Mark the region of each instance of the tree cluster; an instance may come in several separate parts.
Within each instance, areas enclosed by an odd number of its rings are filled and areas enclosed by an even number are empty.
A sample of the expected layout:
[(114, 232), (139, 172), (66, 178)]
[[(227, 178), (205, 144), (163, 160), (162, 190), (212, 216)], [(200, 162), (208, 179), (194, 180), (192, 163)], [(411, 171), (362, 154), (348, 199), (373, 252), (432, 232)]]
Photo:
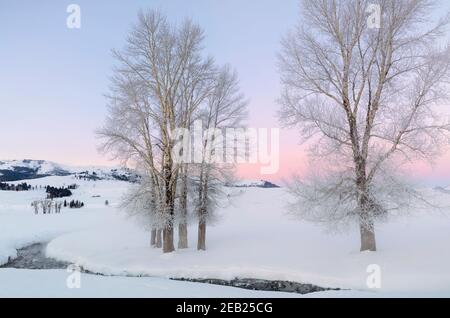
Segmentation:
[(65, 200), (64, 203), (65, 208), (67, 206), (72, 209), (79, 209), (84, 207), (85, 206), (84, 202), (83, 202), (76, 200), (71, 200), (68, 204)]
[(101, 180), (101, 178), (94, 170), (91, 174), (89, 171), (83, 171), (85, 172), (81, 172), (75, 175), (75, 178), (79, 180), (90, 181), (96, 181)]
[[(157, 11), (139, 12), (137, 22), (127, 39), (127, 44), (123, 50), (113, 52), (118, 64), (112, 77), (108, 101), (109, 113), (104, 127), (98, 132), (103, 141), (102, 150), (125, 162), (133, 162), (143, 175), (141, 182), (134, 187), (124, 202), (124, 207), (141, 221), (151, 232), (151, 245), (162, 247), (165, 254), (174, 251), (174, 231), (178, 224), (179, 237), (178, 248), (188, 248), (187, 234), (188, 214), (195, 216), (198, 224), (198, 249), (206, 250), (206, 224), (212, 218), (220, 191), (220, 184), (228, 177), (232, 167), (217, 163), (214, 149), (220, 141), (214, 132), (221, 129), (238, 126), (245, 115), (246, 103), (240, 91), (237, 76), (229, 67), (218, 66), (212, 58), (203, 55), (204, 34), (201, 28), (188, 19), (179, 25), (171, 24), (164, 15)], [(200, 121), (207, 132), (196, 141), (201, 145), (197, 155), (201, 159), (193, 163), (189, 161), (191, 140), (179, 130), (191, 130), (195, 121)], [(183, 156), (187, 160), (178, 160)]]
[(63, 204), (62, 202), (49, 199), (45, 199), (47, 200), (43, 200), (33, 201), (31, 205), (33, 207), (34, 211), (34, 212), (37, 216), (41, 210), (43, 215), (44, 214), (60, 214)]
[(5, 183), (0, 183), (0, 191), (28, 191), (32, 189), (34, 188), (30, 185), (26, 183), (17, 184), (17, 185)]
[(72, 196), (72, 192), (70, 189), (65, 187), (61, 187), (57, 188), (58, 187), (47, 186), (46, 188), (47, 198), (50, 199), (59, 198), (68, 197)]

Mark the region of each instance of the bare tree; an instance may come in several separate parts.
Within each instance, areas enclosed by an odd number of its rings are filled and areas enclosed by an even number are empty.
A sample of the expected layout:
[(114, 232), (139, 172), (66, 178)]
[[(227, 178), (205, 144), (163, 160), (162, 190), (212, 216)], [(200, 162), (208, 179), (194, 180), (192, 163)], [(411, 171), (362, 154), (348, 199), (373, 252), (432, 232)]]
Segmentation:
[[(174, 229), (175, 203), (181, 165), (173, 161), (173, 150), (175, 141), (171, 133), (180, 125), (184, 126), (189, 125), (190, 116), (204, 97), (206, 89), (203, 83), (209, 76), (212, 66), (212, 59), (202, 57), (203, 32), (198, 26), (187, 20), (179, 26), (171, 25), (163, 15), (156, 11), (139, 12), (137, 23), (127, 39), (127, 45), (121, 52), (115, 51), (114, 55), (119, 63), (114, 73), (109, 96), (109, 114), (104, 128), (98, 132), (103, 139), (102, 151), (111, 152), (117, 157), (126, 161), (133, 160), (141, 165), (149, 182), (161, 216), (159, 220), (163, 235), (163, 252), (168, 253), (174, 251), (173, 233)], [(152, 235), (160, 233), (152, 231)]]
[[(386, 169), (405, 161), (433, 158), (439, 151), (439, 146), (447, 140), (450, 127), (449, 120), (436, 108), (447, 104), (448, 98), (446, 93), (449, 73), (450, 50), (440, 42), (448, 22), (447, 17), (433, 24), (431, 14), (435, 5), (434, 1), (424, 0), (302, 0), (302, 23), (283, 40), (279, 63), (283, 86), (280, 116), (285, 125), (299, 127), (303, 139), (312, 143), (311, 152), (319, 163), (325, 163), (319, 169), (325, 170), (327, 162), (333, 164), (326, 174), (323, 170), (316, 182), (303, 183), (294, 191), (300, 198), (297, 208), (305, 215), (311, 216), (311, 207), (315, 205), (323, 208), (317, 219), (322, 222), (355, 220), (359, 223), (361, 235), (361, 250), (376, 251), (375, 223), (378, 218), (383, 217), (393, 208), (383, 190), (396, 185), (397, 190), (403, 188), (393, 178), (396, 174), (387, 174)], [(399, 191), (411, 195), (413, 191)]]
[(130, 188), (123, 198), (120, 207), (127, 212), (128, 216), (132, 218), (145, 230), (151, 232), (151, 238), (150, 245), (158, 248), (162, 248), (161, 233), (161, 227), (165, 222), (164, 209), (158, 206), (159, 203), (155, 194), (156, 190), (152, 181), (151, 178), (144, 176), (139, 183), (132, 186)]
[(202, 142), (201, 156), (202, 160), (196, 167), (197, 171), (196, 186), (196, 207), (198, 219), (198, 239), (197, 246), (198, 250), (206, 250), (206, 230), (207, 222), (213, 217), (213, 213), (223, 192), (221, 190), (222, 186), (230, 178), (233, 168), (232, 164), (224, 164), (225, 160), (225, 154), (222, 150), (235, 152), (235, 147), (228, 149), (224, 143), (224, 137), (225, 128), (235, 127), (241, 124), (246, 115), (246, 102), (243, 95), (240, 91), (237, 74), (233, 72), (226, 65), (218, 74), (214, 85), (214, 89), (201, 113), (199, 117), (202, 121), (204, 129), (206, 129)]
[[(209, 58), (204, 61), (199, 60), (199, 56), (194, 56), (181, 81), (180, 97), (180, 103), (176, 113), (179, 114), (177, 121), (177, 128), (186, 129), (191, 129), (193, 121), (199, 108), (213, 92), (215, 81), (214, 81), (217, 71), (212, 58)], [(182, 161), (179, 165), (179, 204), (178, 223), (179, 237), (178, 248), (183, 249), (188, 248), (188, 204), (189, 182), (189, 163)], [(183, 146), (180, 150), (180, 155), (190, 154), (190, 149), (184, 149)], [(189, 141), (187, 145), (191, 146)], [(182, 143), (184, 146), (187, 143)]]
[(33, 201), (31, 204), (32, 208), (33, 207), (35, 215), (38, 215), (39, 213), (39, 201)]

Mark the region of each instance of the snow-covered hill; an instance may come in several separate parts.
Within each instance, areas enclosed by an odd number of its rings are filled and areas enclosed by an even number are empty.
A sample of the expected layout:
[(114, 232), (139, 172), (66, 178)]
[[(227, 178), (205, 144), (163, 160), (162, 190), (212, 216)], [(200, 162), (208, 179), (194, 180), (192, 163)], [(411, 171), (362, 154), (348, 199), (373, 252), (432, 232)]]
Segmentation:
[[(26, 159), (22, 160), (0, 160), (0, 182), (8, 182), (35, 179), (52, 176), (65, 176), (74, 175), (77, 179), (88, 180), (116, 180), (134, 182), (140, 178), (133, 170), (122, 167), (98, 167), (94, 166), (84, 167), (77, 167), (59, 164), (54, 162), (43, 160), (33, 160)], [(264, 180), (244, 180), (226, 184), (227, 187), (248, 188), (281, 188), (277, 184)]]
[(230, 183), (226, 184), (227, 187), (246, 188), (279, 188), (281, 187), (271, 182), (264, 180), (258, 180), (260, 181), (252, 180), (243, 180), (238, 182)]
[(9, 161), (0, 161), (0, 181), (15, 181), (29, 179), (34, 179), (49, 176), (61, 176), (70, 175), (71, 173), (68, 169), (60, 165), (51, 162), (40, 160), (13, 160)]
[[(16, 249), (36, 243), (49, 243), (46, 250), (47, 256), (78, 265), (89, 271), (108, 275), (163, 278), (223, 279), (230, 280), (235, 278), (291, 281), (353, 290), (310, 295), (316, 297), (450, 297), (450, 250), (447, 245), (450, 240), (450, 213), (446, 210), (439, 211), (413, 210), (407, 215), (398, 215), (387, 223), (377, 224), (379, 251), (375, 253), (359, 253), (359, 229), (351, 228), (349, 233), (325, 233), (322, 227), (295, 219), (286, 214), (286, 203), (291, 200), (291, 194), (284, 189), (245, 188), (241, 189), (228, 188), (232, 198), (232, 204), (218, 208), (218, 222), (207, 229), (207, 252), (196, 252), (197, 226), (194, 219), (188, 231), (190, 249), (167, 255), (149, 246), (149, 234), (119, 208), (122, 196), (128, 191), (130, 183), (110, 180), (94, 181), (76, 180), (74, 175), (49, 177), (26, 181), (36, 189), (22, 192), (0, 191), (0, 265), (17, 256)], [(0, 296), (49, 295), (61, 291), (61, 295), (72, 296), (65, 288), (63, 275), (68, 275), (66, 271), (17, 271), (0, 269)], [(135, 285), (146, 286), (140, 293), (153, 296), (159, 295), (189, 297), (206, 293), (193, 294), (191, 287), (166, 280), (164, 286), (154, 283), (148, 278), (112, 278), (103, 282), (104, 277), (83, 276), (82, 294), (88, 296), (103, 295), (96, 286), (109, 286), (126, 295), (134, 295)], [(75, 182), (78, 186), (71, 199), (84, 201), (85, 207), (79, 210), (64, 208), (61, 214), (35, 215), (29, 203), (45, 197), (44, 185), (64, 186)], [(367, 286), (368, 268), (372, 265), (380, 265), (383, 288), (374, 290)], [(430, 195), (433, 202), (445, 206), (450, 205), (449, 194), (424, 188), (424, 195)], [(223, 296), (232, 298), (237, 292), (223, 290)], [(117, 286), (115, 280), (124, 281)]]
[(131, 170), (127, 168), (95, 167), (73, 167), (43, 160), (18, 160), (0, 161), (0, 181), (16, 181), (41, 178), (51, 176), (63, 176), (74, 175), (81, 179), (92, 180), (116, 180), (129, 181), (133, 182), (137, 180), (137, 175)]

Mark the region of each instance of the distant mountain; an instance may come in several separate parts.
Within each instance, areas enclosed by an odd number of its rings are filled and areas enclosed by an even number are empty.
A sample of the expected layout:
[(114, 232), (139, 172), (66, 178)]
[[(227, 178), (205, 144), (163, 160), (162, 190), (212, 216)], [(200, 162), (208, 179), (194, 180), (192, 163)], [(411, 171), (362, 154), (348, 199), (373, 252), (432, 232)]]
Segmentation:
[(70, 171), (66, 170), (61, 166), (54, 163), (41, 160), (14, 160), (10, 161), (0, 161), (0, 181), (16, 181), (28, 179), (34, 179), (49, 176), (60, 176), (71, 175)]
[(35, 179), (50, 176), (64, 176), (73, 175), (80, 179), (91, 180), (119, 180), (133, 182), (139, 179), (138, 175), (130, 169), (126, 168), (89, 167), (72, 167), (43, 160), (20, 160), (0, 161), (0, 182), (27, 180), (28, 179)]
[[(107, 167), (74, 167), (43, 160), (27, 160), (7, 160), (0, 161), (0, 182), (9, 182), (33, 179), (41, 178), (51, 176), (67, 176), (72, 175), (76, 178), (82, 180), (117, 180), (131, 182), (135, 182), (139, 181), (140, 177), (134, 170), (127, 168), (120, 167), (115, 168)], [(226, 184), (227, 187), (246, 188), (279, 188), (281, 187), (269, 181), (261, 180), (259, 181), (249, 180), (242, 181)]]
[(435, 187), (434, 190), (437, 191), (448, 194), (450, 194), (450, 190), (448, 188), (440, 187)]
[(232, 183), (227, 183), (226, 185), (227, 187), (246, 188), (279, 188), (281, 187), (271, 182), (263, 180), (258, 181), (250, 180), (245, 180), (241, 181)]
[(78, 171), (74, 174), (76, 178), (84, 180), (90, 180), (94, 181), (99, 180), (115, 180), (131, 182), (135, 182), (139, 181), (140, 177), (139, 175), (135, 173), (132, 169), (124, 168), (90, 168), (84, 169)]

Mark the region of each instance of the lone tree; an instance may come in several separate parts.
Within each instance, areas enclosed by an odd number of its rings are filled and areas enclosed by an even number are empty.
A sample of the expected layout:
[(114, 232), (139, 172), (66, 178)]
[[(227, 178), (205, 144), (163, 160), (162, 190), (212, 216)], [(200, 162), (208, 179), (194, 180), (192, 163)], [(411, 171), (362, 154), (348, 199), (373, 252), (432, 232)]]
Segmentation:
[[(355, 221), (359, 224), (361, 235), (361, 251), (376, 251), (375, 226), (377, 219), (386, 216), (389, 211), (406, 207), (411, 196), (417, 193), (407, 188), (397, 179), (392, 171), (406, 161), (417, 159), (432, 159), (438, 154), (441, 145), (448, 140), (450, 126), (448, 118), (442, 108), (448, 102), (448, 90), (450, 50), (441, 40), (448, 24), (447, 17), (433, 24), (431, 17), (435, 4), (432, 0), (303, 0), (301, 8), (302, 15), (301, 24), (283, 39), (279, 63), (283, 86), (280, 117), (285, 126), (298, 126), (303, 140), (311, 143), (311, 154), (322, 164), (320, 176), (307, 182), (298, 182), (293, 192), (298, 195), (297, 207), (303, 216), (312, 220), (330, 223)], [(334, 165), (326, 170), (331, 161)]]

